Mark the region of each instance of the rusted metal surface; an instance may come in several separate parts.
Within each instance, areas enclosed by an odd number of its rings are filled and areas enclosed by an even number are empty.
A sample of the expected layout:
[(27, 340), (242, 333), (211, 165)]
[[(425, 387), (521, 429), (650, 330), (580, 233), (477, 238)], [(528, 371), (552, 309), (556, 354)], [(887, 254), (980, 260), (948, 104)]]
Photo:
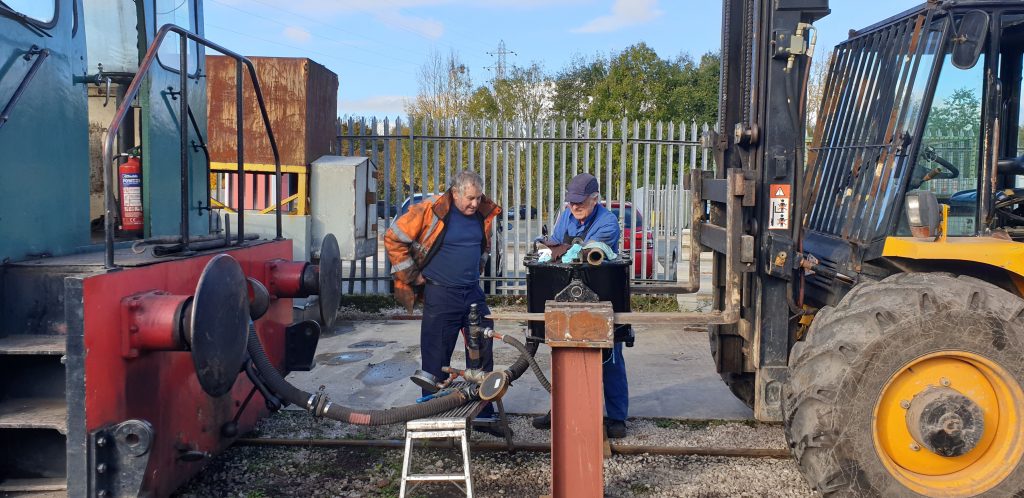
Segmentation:
[[(554, 498), (577, 497), (603, 497), (603, 437), (602, 416), (603, 404), (602, 355), (599, 349), (584, 347), (558, 347), (552, 349), (552, 453), (551, 458), (552, 480), (552, 493)], [(609, 341), (611, 328), (608, 324)]]
[[(307, 165), (318, 157), (329, 153), (335, 134), (338, 82), (337, 75), (308, 58), (251, 57), (265, 97), (269, 105), (267, 110), (279, 149), (282, 165)], [(226, 57), (212, 55), (207, 57), (208, 126), (210, 158), (214, 162), (237, 163), (237, 137), (235, 95), (236, 61)], [(249, 164), (274, 164), (274, 159), (269, 142), (259, 123), (259, 112), (251, 84), (247, 76), (243, 92), (243, 119), (254, 122), (245, 127), (245, 162)]]
[(566, 347), (578, 347), (609, 348), (613, 346), (614, 336), (613, 332), (614, 318), (612, 303), (603, 301), (595, 303), (571, 303), (552, 301), (547, 301), (545, 305), (545, 312), (535, 314), (542, 315), (545, 325), (545, 335), (547, 344), (553, 348)]

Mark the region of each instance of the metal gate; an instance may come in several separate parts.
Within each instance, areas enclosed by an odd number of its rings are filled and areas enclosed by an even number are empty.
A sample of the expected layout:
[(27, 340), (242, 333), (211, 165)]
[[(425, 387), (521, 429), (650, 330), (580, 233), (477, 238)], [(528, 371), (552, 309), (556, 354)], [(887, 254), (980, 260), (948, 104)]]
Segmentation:
[[(482, 280), (487, 294), (519, 294), (525, 292), (525, 270), (521, 262), (545, 226), (552, 227), (564, 205), (565, 182), (583, 171), (599, 178), (601, 201), (618, 216), (623, 231), (618, 251), (633, 260), (632, 275), (633, 281), (675, 281), (682, 237), (689, 226), (689, 195), (683, 188), (683, 176), (693, 168), (707, 169), (711, 161), (698, 144), (701, 133), (708, 130), (708, 124), (622, 121), (549, 121), (533, 123), (459, 119), (409, 122), (371, 119), (339, 121), (336, 150), (341, 154), (367, 156), (376, 163), (379, 174), (378, 209), (381, 237), (393, 219), (424, 198), (444, 192), (452, 175), (463, 168), (473, 170), (484, 178), (485, 194), (503, 207), (502, 222), (496, 224), (492, 237), (491, 258)], [(348, 293), (389, 293), (390, 269), (381, 241), (374, 257), (347, 265)]]

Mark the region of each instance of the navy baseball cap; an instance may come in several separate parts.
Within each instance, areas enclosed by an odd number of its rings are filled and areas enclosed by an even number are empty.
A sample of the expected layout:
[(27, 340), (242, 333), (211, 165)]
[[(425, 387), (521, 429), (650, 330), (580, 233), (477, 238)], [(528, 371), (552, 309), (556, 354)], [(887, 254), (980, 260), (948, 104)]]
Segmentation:
[(576, 203), (580, 203), (584, 201), (592, 194), (598, 192), (599, 188), (597, 179), (592, 174), (584, 173), (573, 177), (567, 187), (566, 198), (566, 202)]

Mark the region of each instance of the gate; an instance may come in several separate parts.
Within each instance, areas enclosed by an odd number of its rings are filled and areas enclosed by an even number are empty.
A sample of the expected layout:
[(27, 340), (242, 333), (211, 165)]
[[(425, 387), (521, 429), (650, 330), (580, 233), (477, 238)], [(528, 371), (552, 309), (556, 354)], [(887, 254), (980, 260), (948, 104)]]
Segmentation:
[[(709, 126), (695, 123), (620, 121), (545, 121), (532, 124), (471, 119), (404, 121), (400, 120), (350, 119), (338, 123), (336, 150), (341, 154), (366, 156), (375, 162), (379, 173), (377, 199), (381, 238), (393, 219), (427, 196), (444, 192), (453, 173), (467, 168), (483, 176), (485, 194), (503, 207), (502, 223), (496, 223), (492, 237), (491, 257), (482, 280), (487, 294), (525, 294), (525, 270), (521, 262), (545, 227), (552, 227), (564, 205), (565, 183), (578, 173), (588, 172), (599, 178), (601, 201), (618, 216), (623, 233), (617, 250), (634, 261), (631, 276), (634, 282), (675, 281), (682, 237), (689, 226), (689, 193), (683, 189), (683, 178), (692, 168), (708, 169), (710, 159), (699, 146), (699, 137)], [(346, 274), (349, 293), (389, 293), (390, 269), (381, 241), (377, 255), (358, 262), (348, 262)]]

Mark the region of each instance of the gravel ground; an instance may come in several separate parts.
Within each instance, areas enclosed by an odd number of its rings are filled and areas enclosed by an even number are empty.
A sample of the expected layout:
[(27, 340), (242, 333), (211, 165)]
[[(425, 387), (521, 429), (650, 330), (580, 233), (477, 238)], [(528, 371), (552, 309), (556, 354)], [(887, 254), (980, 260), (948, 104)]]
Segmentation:
[[(401, 449), (285, 447), (233, 447), (217, 458), (176, 494), (181, 497), (332, 497), (382, 497), (398, 495), (402, 457)], [(814, 496), (791, 459), (704, 457), (690, 456), (615, 455), (604, 461), (606, 497), (753, 497)], [(661, 445), (685, 447), (761, 448), (786, 448), (780, 425), (771, 424), (649, 419), (630, 419), (628, 437), (615, 443), (626, 445)], [(548, 494), (550, 483), (550, 455), (546, 453), (476, 452), (471, 456), (475, 495), (485, 497), (524, 497)], [(286, 410), (261, 422), (251, 437), (354, 439), (404, 439), (404, 426), (365, 427), (346, 425), (327, 420), (313, 420), (304, 412)], [(414, 471), (433, 473), (462, 471), (459, 450), (417, 450), (414, 454)], [(509, 418), (518, 442), (547, 442), (550, 433), (531, 428), (529, 416), (515, 415)], [(409, 496), (465, 496), (451, 484), (436, 483), (418, 486)], [(501, 441), (477, 432), (473, 440)]]

